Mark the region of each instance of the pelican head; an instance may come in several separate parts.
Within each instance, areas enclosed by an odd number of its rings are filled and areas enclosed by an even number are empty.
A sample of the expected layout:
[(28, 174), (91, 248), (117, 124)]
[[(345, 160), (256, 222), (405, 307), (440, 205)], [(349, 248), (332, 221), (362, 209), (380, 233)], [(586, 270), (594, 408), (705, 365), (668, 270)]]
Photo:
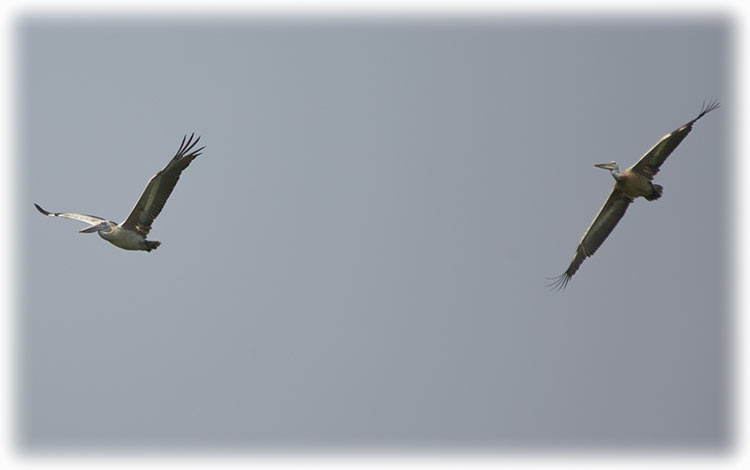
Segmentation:
[(594, 166), (603, 169), (611, 171), (615, 171), (619, 172), (619, 168), (617, 163), (615, 161), (611, 161), (611, 162), (595, 164)]
[(107, 222), (102, 222), (100, 223), (78, 231), (80, 233), (91, 233), (103, 231), (107, 232), (111, 230), (110, 224)]
[(621, 181), (621, 174), (619, 171), (619, 167), (615, 161), (611, 161), (611, 162), (596, 164), (593, 166), (610, 171), (611, 174), (615, 181)]

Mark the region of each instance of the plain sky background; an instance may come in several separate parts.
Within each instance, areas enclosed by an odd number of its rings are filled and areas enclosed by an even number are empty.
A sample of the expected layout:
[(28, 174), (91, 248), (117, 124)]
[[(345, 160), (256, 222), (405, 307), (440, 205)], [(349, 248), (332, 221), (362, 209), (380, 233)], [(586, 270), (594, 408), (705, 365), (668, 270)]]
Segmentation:
[[(731, 444), (731, 360), (729, 296), (728, 144), (732, 103), (731, 25), (726, 19), (552, 18), (261, 17), (194, 19), (31, 17), (18, 24), (18, 100), (22, 181), (18, 212), (25, 214), (19, 339), (19, 443), (26, 450), (327, 448), (723, 450)], [(639, 199), (596, 255), (585, 262), (564, 293), (551, 293), (544, 285), (567, 267), (579, 239), (612, 188), (613, 178), (592, 164), (612, 160), (629, 167), (662, 136), (695, 117), (703, 100), (722, 100), (722, 108), (702, 119), (662, 168), (655, 182), (664, 185), (664, 197), (653, 204)], [(171, 158), (185, 133), (196, 131), (207, 149), (185, 172), (148, 238), (164, 243), (153, 253), (121, 251), (95, 235), (79, 235), (80, 223), (41, 217), (31, 205), (124, 220), (149, 178)]]

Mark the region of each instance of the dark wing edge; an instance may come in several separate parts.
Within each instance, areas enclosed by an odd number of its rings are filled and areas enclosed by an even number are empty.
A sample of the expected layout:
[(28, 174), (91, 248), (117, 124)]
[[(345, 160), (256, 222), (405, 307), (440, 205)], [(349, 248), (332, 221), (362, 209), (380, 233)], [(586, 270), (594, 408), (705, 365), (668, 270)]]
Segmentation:
[(53, 216), (57, 215), (57, 214), (49, 212), (45, 210), (40, 206), (36, 203), (34, 203), (35, 208), (41, 213), (44, 215), (49, 216)]
[(603, 205), (595, 218), (587, 229), (580, 241), (573, 258), (567, 270), (558, 277), (547, 279), (554, 281), (546, 286), (557, 292), (565, 289), (570, 280), (586, 258), (592, 256), (608, 237), (625, 213), (628, 207), (633, 200), (620, 190), (615, 188)]
[(631, 168), (631, 170), (648, 177), (653, 178), (658, 172), (660, 167), (674, 150), (690, 132), (694, 123), (710, 112), (720, 107), (720, 103), (716, 100), (712, 100), (708, 104), (704, 101), (702, 105), (701, 110), (697, 117), (662, 138), (635, 164)]
[(177, 183), (183, 170), (188, 167), (193, 160), (200, 155), (205, 146), (193, 150), (200, 140), (200, 136), (194, 140), (194, 132), (189, 136), (185, 135), (176, 154), (165, 167), (150, 179), (142, 194), (125, 221), (120, 225), (125, 229), (137, 231), (144, 236), (148, 235), (154, 219), (158, 216)]

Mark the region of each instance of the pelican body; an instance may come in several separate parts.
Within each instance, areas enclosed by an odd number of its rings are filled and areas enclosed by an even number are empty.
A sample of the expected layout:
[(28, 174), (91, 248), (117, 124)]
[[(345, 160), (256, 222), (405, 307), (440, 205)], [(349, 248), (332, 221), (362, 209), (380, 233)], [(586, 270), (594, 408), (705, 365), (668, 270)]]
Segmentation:
[(651, 182), (665, 160), (691, 131), (694, 123), (708, 113), (718, 108), (720, 103), (714, 101), (702, 107), (697, 117), (662, 138), (634, 165), (621, 172), (615, 161), (593, 165), (609, 171), (615, 181), (614, 187), (610, 195), (581, 239), (568, 269), (549, 285), (559, 290), (564, 288), (586, 258), (592, 256), (612, 231), (624, 214), (631, 203), (638, 197), (642, 197), (648, 201), (653, 201), (662, 197), (663, 187)]
[(619, 191), (633, 200), (638, 197), (642, 197), (649, 201), (655, 200), (661, 197), (664, 188), (660, 185), (652, 183), (650, 178), (642, 173), (637, 172), (631, 167), (620, 173), (617, 163), (613, 162), (595, 164), (594, 166), (602, 169), (609, 170), (615, 181), (615, 190)]
[(193, 151), (200, 138), (193, 140), (194, 134), (189, 137), (185, 136), (176, 154), (165, 167), (150, 179), (145, 189), (126, 220), (119, 224), (115, 222), (91, 215), (72, 213), (55, 213), (47, 211), (35, 203), (36, 209), (44, 215), (71, 219), (88, 223), (89, 227), (79, 230), (79, 233), (98, 233), (100, 237), (118, 247), (127, 250), (137, 250), (150, 252), (160, 246), (160, 242), (146, 239), (154, 219), (158, 216), (167, 200), (171, 194), (182, 172), (200, 153), (205, 147)]

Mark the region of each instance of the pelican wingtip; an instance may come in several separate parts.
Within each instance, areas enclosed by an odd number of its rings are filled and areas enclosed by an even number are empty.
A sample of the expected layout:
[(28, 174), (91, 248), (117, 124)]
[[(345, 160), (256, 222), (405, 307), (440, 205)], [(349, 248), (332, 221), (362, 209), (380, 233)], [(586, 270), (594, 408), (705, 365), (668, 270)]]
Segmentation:
[(572, 277), (572, 275), (569, 275), (567, 271), (556, 277), (552, 278), (546, 278), (549, 280), (554, 281), (546, 285), (551, 290), (555, 292), (560, 292), (565, 290), (569, 281)]
[(38, 211), (44, 215), (50, 215), (51, 213), (45, 210), (40, 206), (36, 203), (33, 203), (35, 207)]

